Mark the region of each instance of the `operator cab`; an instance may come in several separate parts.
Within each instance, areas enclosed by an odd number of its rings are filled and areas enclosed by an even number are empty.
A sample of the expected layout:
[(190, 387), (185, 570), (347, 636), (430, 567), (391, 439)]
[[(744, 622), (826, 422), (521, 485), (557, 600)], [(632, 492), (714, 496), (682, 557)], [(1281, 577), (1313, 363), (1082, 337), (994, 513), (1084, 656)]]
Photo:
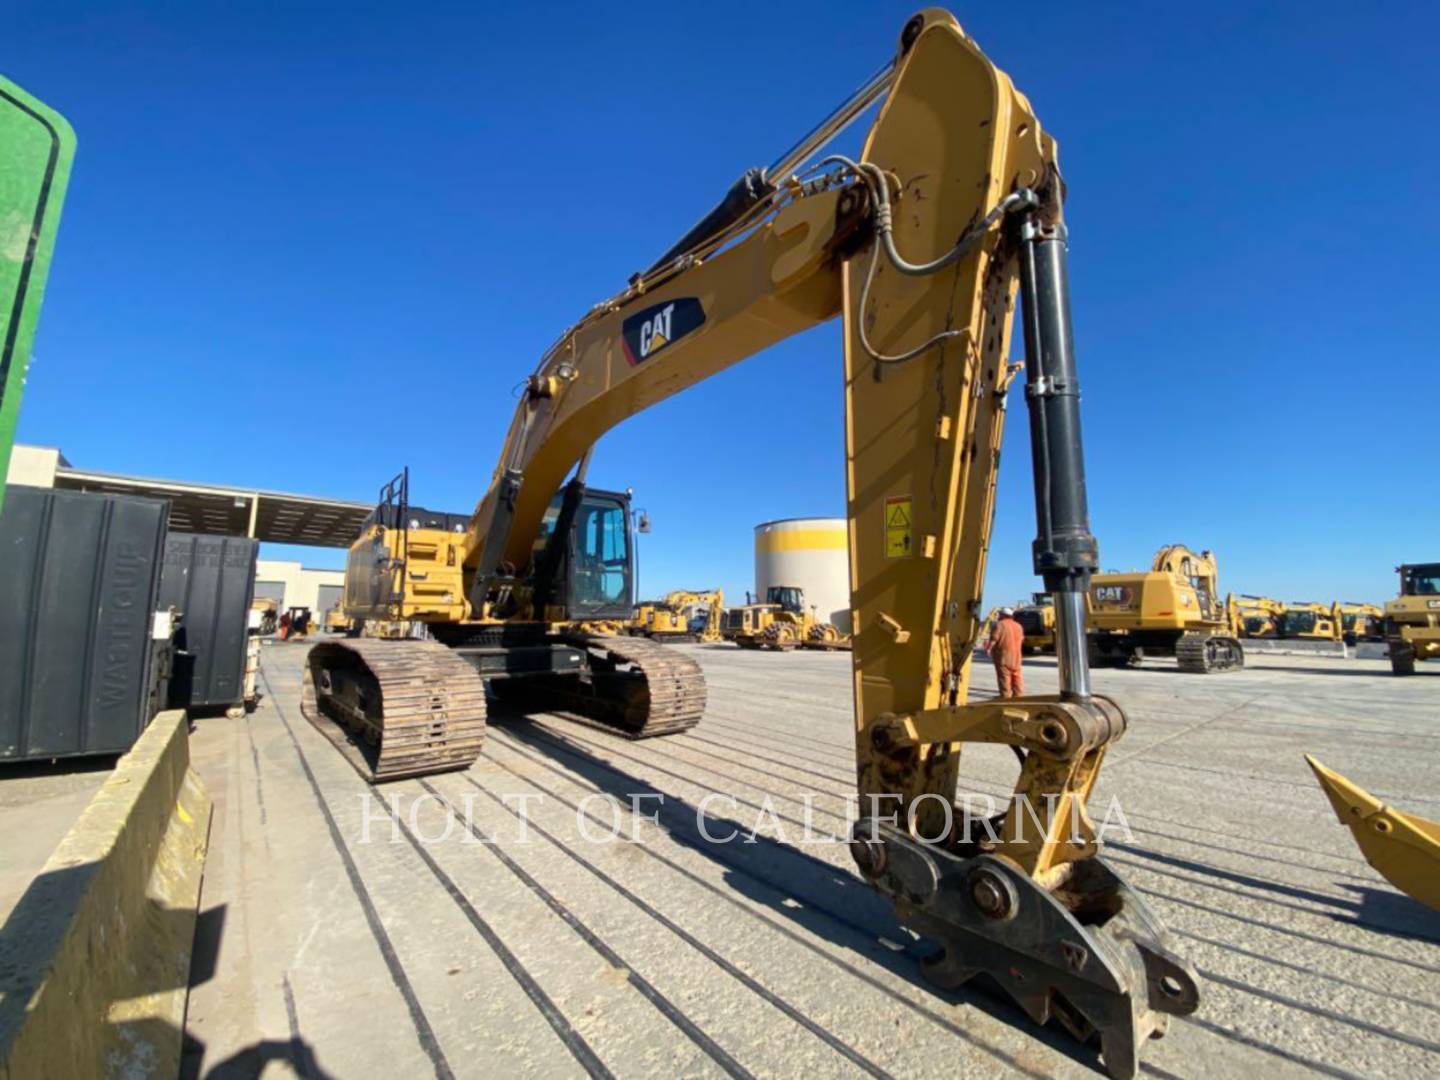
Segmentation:
[(800, 615), (804, 614), (804, 594), (802, 588), (791, 586), (770, 586), (767, 591), (766, 603), (778, 605), (782, 611)]
[(1403, 565), (1399, 568), (1401, 583), (1400, 596), (1440, 596), (1440, 563)]
[[(568, 485), (555, 496), (542, 521), (535, 545), (535, 580), (537, 607), (547, 603), (566, 608), (571, 619), (629, 619), (633, 612), (634, 550), (629, 494)], [(563, 542), (557, 542), (555, 532), (561, 521), (568, 518), (570, 525)]]
[(1303, 610), (1289, 610), (1279, 615), (1277, 622), (1277, 634), (1281, 637), (1294, 637), (1314, 633), (1316, 629), (1317, 617), (1316, 612)]

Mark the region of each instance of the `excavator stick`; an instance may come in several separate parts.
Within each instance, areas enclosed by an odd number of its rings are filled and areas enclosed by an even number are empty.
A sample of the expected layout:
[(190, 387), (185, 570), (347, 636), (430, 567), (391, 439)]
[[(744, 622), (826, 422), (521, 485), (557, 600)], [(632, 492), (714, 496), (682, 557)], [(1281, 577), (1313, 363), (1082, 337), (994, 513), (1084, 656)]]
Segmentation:
[(1440, 823), (1402, 812), (1390, 807), (1343, 776), (1327, 768), (1307, 754), (1306, 760), (1323, 788), (1341, 824), (1349, 828), (1367, 862), (1396, 888), (1430, 907), (1440, 910)]
[[(1085, 634), (1085, 599), (1099, 555), (1088, 525), (1076, 371), (1070, 325), (1063, 193), (1054, 145), (1026, 100), (947, 13), (930, 8), (911, 19), (902, 31), (894, 83), (857, 162), (843, 162), (863, 183), (873, 214), (873, 238), (845, 266), (844, 304), (856, 742), (861, 813), (851, 850), (864, 877), (894, 900), (901, 921), (940, 946), (925, 974), (948, 987), (985, 973), (1040, 1023), (1055, 1017), (1080, 1039), (1096, 1039), (1111, 1076), (1132, 1077), (1145, 1041), (1198, 1005), (1198, 978), (1174, 953), (1160, 921), (1104, 861), (1085, 806), (1106, 752), (1127, 726), (1118, 706), (1091, 693)], [(1061, 695), (968, 703), (969, 665), (979, 626), (1003, 422), (1017, 366), (1008, 357), (1017, 290), (1022, 306), (1038, 533), (1032, 554), (1054, 601)], [(1022, 761), (1012, 804), (994, 819), (973, 819), (956, 802), (960, 757), (967, 742), (1009, 744)]]

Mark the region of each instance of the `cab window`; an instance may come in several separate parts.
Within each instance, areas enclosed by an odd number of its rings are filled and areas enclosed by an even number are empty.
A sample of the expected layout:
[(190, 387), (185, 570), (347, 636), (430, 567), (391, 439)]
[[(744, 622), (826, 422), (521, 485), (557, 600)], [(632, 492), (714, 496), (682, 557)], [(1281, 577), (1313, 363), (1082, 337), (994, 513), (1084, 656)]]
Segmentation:
[(607, 500), (586, 497), (578, 508), (574, 532), (575, 540), (572, 601), (578, 606), (603, 606), (629, 603), (629, 574), (628, 533), (625, 509), (621, 504)]

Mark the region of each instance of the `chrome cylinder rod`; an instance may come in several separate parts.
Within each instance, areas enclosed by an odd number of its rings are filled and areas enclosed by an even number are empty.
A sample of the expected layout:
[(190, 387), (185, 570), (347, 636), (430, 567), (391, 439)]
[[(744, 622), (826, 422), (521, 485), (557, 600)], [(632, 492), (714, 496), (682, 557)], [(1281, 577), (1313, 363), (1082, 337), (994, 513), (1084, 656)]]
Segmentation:
[(1085, 625), (1085, 593), (1073, 591), (1055, 591), (1056, 645), (1059, 681), (1063, 695), (1083, 699), (1092, 696)]
[(801, 166), (819, 150), (841, 133), (890, 88), (895, 77), (896, 65), (892, 59), (844, 101), (828, 116), (771, 164), (765, 171), (765, 176), (773, 183), (778, 183)]

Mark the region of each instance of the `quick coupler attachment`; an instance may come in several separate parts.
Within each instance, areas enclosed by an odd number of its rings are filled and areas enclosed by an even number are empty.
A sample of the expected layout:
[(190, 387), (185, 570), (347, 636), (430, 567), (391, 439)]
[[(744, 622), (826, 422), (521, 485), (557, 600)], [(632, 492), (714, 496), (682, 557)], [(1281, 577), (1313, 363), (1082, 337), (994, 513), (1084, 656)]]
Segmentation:
[(1130, 1078), (1137, 1072), (1141, 1048), (1149, 1038), (1162, 1036), (1172, 1015), (1188, 1015), (1198, 1006), (1198, 980), (1194, 970), (1169, 949), (1167, 932), (1149, 908), (1099, 856), (1068, 863), (1059, 881), (1047, 889), (998, 854), (963, 857), (874, 819), (860, 819), (853, 832), (852, 849), (863, 873), (877, 889), (893, 898), (902, 924), (939, 944), (939, 951), (922, 963), (925, 978), (941, 988), (952, 989), (986, 973), (1040, 1025), (1054, 1018), (1082, 1043), (1098, 1039), (1104, 1067), (1112, 1078)]

